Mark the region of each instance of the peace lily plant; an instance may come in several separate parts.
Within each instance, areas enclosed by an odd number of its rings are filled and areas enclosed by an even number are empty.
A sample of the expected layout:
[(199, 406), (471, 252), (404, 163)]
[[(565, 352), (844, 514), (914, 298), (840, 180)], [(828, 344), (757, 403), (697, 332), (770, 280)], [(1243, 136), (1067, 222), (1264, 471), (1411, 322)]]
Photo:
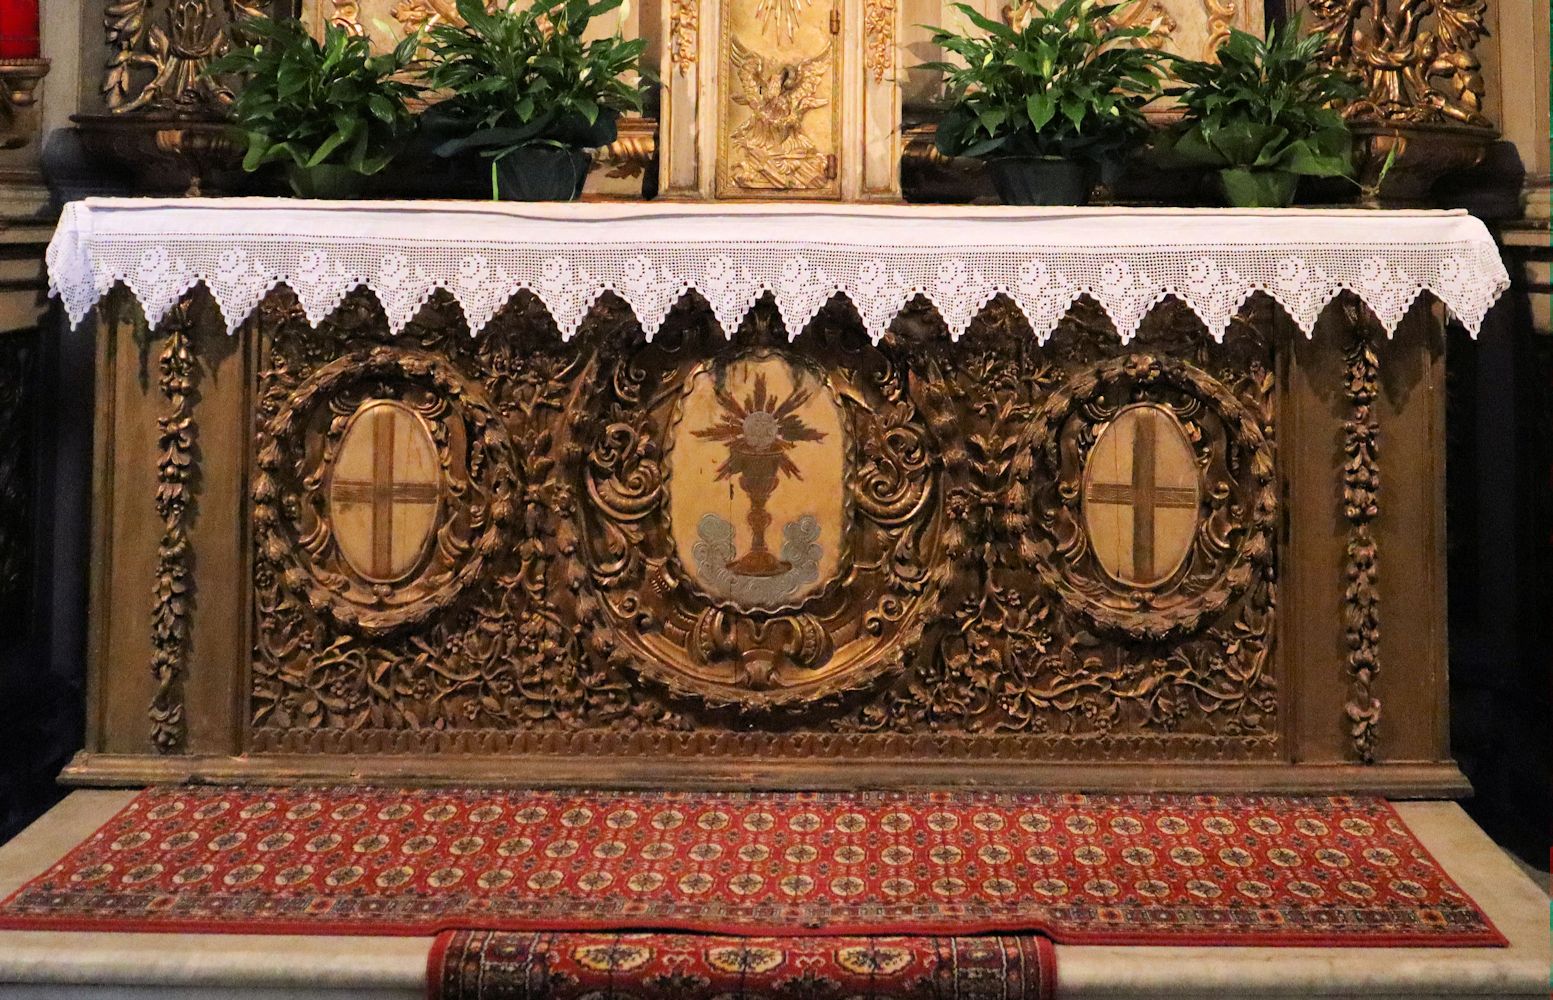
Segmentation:
[(483, 0), (458, 0), (457, 10), (464, 24), (439, 23), (429, 31), (427, 85), (449, 96), (426, 112), (429, 127), (443, 138), (436, 153), (450, 157), (473, 152), (488, 160), (494, 197), (528, 200), (568, 200), (579, 195), (590, 163), (589, 150), (614, 142), (620, 112), (643, 109), (641, 87), (630, 78), (642, 76), (640, 60), (646, 41), (614, 34), (584, 41), (584, 35), (597, 17), (622, 7), (623, 0), (511, 0), (488, 10)]
[(1358, 95), (1357, 87), (1342, 74), (1326, 66), (1320, 57), (1325, 38), (1318, 34), (1301, 38), (1298, 19), (1281, 31), (1270, 24), (1265, 40), (1236, 29), (1218, 49), (1215, 62), (1175, 59), (1173, 71), (1185, 86), (1170, 90), (1187, 114), (1180, 126), (1160, 137), (1158, 144), (1167, 162), (1216, 168), (1225, 201), (1235, 207), (1277, 207), (1292, 204), (1299, 177), (1348, 177), (1352, 175), (1351, 135), (1337, 105)]
[(254, 18), (238, 28), (239, 44), (207, 68), (210, 75), (239, 75), (246, 79), (230, 109), (234, 123), (247, 134), (248, 147), (243, 166), (250, 172), (274, 161), (283, 164), (294, 193), (302, 197), (351, 197), (358, 193), (365, 177), (379, 172), (391, 161), (414, 122), (407, 103), (420, 89), (403, 78), (420, 43), (419, 35), (407, 38), (389, 52), (373, 55), (368, 40), (330, 23), (321, 43), (298, 20)]
[(1051, 8), (1037, 0), (1017, 6), (1008, 24), (988, 18), (964, 3), (954, 5), (980, 34), (931, 28), (933, 42), (960, 60), (926, 63), (944, 73), (950, 106), (938, 125), (936, 144), (943, 154), (983, 159), (1004, 202), (1022, 204), (1083, 204), (1101, 166), (1119, 161), (1129, 149), (1136, 148), (1148, 128), (1142, 109), (1161, 93), (1166, 56), (1138, 43), (1158, 32), (1160, 23), (1127, 26), (1125, 17), (1141, 0), (1107, 3), (1096, 0), (1063, 0)]

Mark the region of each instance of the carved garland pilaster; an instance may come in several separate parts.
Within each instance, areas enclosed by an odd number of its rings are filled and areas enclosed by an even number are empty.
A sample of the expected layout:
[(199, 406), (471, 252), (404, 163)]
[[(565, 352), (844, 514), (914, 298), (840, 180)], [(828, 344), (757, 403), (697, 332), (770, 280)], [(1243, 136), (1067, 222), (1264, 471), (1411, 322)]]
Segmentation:
[(864, 0), (864, 55), (866, 71), (875, 83), (882, 83), (894, 73), (896, 0)]
[(1371, 525), (1378, 513), (1379, 469), (1377, 454), (1378, 423), (1373, 407), (1378, 394), (1378, 365), (1374, 347), (1361, 330), (1345, 353), (1346, 369), (1345, 391), (1352, 410), (1344, 425), (1344, 512), (1349, 524), (1346, 568), (1348, 581), (1345, 593), (1344, 619), (1351, 687), (1346, 708), (1354, 750), (1365, 763), (1373, 763), (1381, 704), (1375, 693), (1375, 678), (1379, 671), (1379, 598), (1376, 559), (1377, 548)]
[(671, 0), (669, 31), (670, 59), (682, 77), (688, 76), (697, 61), (699, 22), (697, 4), (698, 0)]
[(156, 508), (164, 529), (158, 550), (152, 619), (152, 669), (157, 685), (149, 710), (152, 740), (159, 753), (182, 752), (186, 736), (183, 690), (189, 642), (189, 614), (194, 593), (187, 530), (193, 507), (192, 487), (197, 471), (194, 450), (193, 396), (197, 372), (190, 341), (192, 326), (187, 299), (175, 306), (164, 322), (165, 340), (158, 359), (159, 389), (167, 405), (159, 421)]

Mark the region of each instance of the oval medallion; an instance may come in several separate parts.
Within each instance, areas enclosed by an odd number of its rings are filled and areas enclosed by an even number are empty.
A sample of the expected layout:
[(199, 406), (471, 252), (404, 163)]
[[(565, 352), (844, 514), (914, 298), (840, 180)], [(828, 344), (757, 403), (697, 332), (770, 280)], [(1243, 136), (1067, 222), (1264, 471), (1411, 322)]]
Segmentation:
[(1098, 435), (1084, 470), (1084, 521), (1094, 552), (1103, 569), (1119, 582), (1138, 589), (1156, 586), (1174, 575), (1190, 551), (1198, 527), (1200, 495), (1199, 476), (1193, 449), (1177, 417), (1166, 407), (1149, 403), (1125, 407)]
[(839, 570), (846, 526), (845, 485), (847, 446), (839, 403), (819, 373), (776, 354), (761, 353), (700, 370), (688, 384), (673, 437), (670, 511), (673, 539), (681, 565), (706, 595), (744, 610), (768, 610), (794, 606), (829, 583)]
[(349, 420), (330, 471), (329, 512), (332, 530), (341, 554), (352, 570), (368, 581), (390, 584), (404, 579), (420, 568), (434, 536), (440, 504), (441, 478), (436, 444), (424, 422), (409, 407), (395, 400), (371, 400), (363, 404)]

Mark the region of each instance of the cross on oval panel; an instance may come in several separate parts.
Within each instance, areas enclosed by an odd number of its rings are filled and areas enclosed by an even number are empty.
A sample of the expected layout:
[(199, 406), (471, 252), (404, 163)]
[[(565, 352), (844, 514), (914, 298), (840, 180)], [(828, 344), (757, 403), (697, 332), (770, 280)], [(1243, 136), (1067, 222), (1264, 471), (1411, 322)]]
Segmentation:
[(408, 578), (422, 565), (435, 533), (441, 498), (441, 475), (436, 444), (422, 419), (401, 401), (380, 399), (367, 401), (352, 415), (343, 434), (330, 473), (330, 521), (343, 560), (362, 578), (375, 583), (394, 583)]
[(1147, 403), (1126, 407), (1098, 434), (1084, 471), (1084, 518), (1090, 541), (1100, 565), (1118, 582), (1136, 589), (1161, 585), (1176, 573), (1189, 553), (1197, 531), (1200, 499), (1200, 478), (1192, 445), (1175, 414), (1159, 404)]

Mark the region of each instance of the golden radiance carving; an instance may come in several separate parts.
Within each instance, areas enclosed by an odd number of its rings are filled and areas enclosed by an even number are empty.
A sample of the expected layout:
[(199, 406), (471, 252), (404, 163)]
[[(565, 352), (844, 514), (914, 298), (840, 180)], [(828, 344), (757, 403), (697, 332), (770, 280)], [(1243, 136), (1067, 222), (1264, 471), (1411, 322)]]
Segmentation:
[(828, 157), (806, 133), (805, 120), (809, 113), (832, 103), (820, 93), (827, 79), (833, 48), (830, 44), (815, 55), (793, 61), (769, 60), (745, 47), (736, 37), (730, 40), (730, 59), (736, 72), (738, 87), (730, 100), (749, 109), (748, 117), (731, 131), (728, 139), (736, 156), (729, 173), (737, 187), (754, 190), (812, 190), (826, 187), (835, 176)]
[(895, 66), (895, 38), (896, 0), (864, 0), (864, 51), (865, 69), (875, 83), (881, 83), (893, 77)]
[(765, 27), (775, 27), (779, 36), (786, 42), (792, 42), (796, 35), (804, 12), (811, 4), (813, 0), (757, 0), (755, 17)]
[(1312, 28), (1328, 37), (1327, 56), (1334, 65), (1352, 72), (1361, 82), (1366, 94), (1346, 108), (1346, 115), (1357, 121), (1421, 123), (1456, 123), (1479, 127), (1491, 125), (1483, 114), (1484, 86), (1480, 63), (1472, 50), (1485, 32), (1487, 0), (1310, 0)]

